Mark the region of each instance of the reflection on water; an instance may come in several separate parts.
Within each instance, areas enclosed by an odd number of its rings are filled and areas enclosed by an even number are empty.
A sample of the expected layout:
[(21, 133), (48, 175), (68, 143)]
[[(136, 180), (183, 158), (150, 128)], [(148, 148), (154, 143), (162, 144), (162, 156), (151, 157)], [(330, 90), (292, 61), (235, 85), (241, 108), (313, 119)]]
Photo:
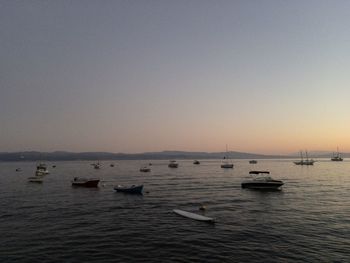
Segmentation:
[[(36, 163), (0, 163), (0, 232), (0, 262), (192, 262), (289, 262), (293, 261), (308, 262), (350, 262), (350, 161), (339, 163), (321, 160), (312, 167), (302, 167), (294, 165), (291, 160), (260, 160), (253, 166), (246, 160), (236, 160), (234, 170), (220, 169), (220, 160), (201, 160), (201, 165), (193, 165), (193, 160), (179, 161), (179, 169), (169, 169), (167, 161), (118, 161), (114, 167), (109, 166), (111, 162), (102, 162), (102, 168), (97, 170), (90, 166), (90, 162), (55, 162), (56, 167), (45, 178), (43, 184), (28, 183), (26, 179), (34, 173)], [(272, 178), (284, 181), (283, 191), (265, 192), (241, 189), (240, 182), (249, 178), (248, 171), (253, 170), (270, 170)], [(171, 211), (176, 208), (198, 213), (217, 219), (214, 226), (180, 217)], [(97, 177), (102, 180), (98, 189), (72, 188), (70, 182), (76, 176)], [(144, 195), (129, 195), (115, 192), (112, 187), (117, 184), (128, 185), (144, 184)], [(153, 164), (151, 173), (140, 173), (138, 169), (149, 162)], [(206, 211), (199, 211), (200, 205), (205, 205)], [(15, 171), (20, 166), (21, 172)]]

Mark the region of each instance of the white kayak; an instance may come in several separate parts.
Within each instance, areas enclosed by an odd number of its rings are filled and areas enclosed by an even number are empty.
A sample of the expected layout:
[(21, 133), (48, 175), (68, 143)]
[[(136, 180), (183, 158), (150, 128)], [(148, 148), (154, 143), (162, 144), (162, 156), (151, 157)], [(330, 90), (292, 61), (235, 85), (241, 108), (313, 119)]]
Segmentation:
[(173, 212), (179, 215), (192, 219), (200, 221), (209, 222), (214, 223), (216, 221), (212, 218), (208, 217), (193, 213), (177, 209), (174, 209)]

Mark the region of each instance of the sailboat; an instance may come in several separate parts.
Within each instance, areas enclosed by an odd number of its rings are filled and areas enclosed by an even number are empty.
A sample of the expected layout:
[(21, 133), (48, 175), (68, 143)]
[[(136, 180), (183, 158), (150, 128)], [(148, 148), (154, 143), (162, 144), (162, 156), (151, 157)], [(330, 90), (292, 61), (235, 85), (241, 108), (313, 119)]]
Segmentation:
[(339, 150), (337, 146), (337, 153), (334, 153), (333, 151), (333, 158), (332, 156), (331, 161), (343, 161), (343, 159), (340, 154), (339, 151)]
[(224, 160), (221, 165), (221, 168), (233, 168), (234, 165), (233, 164), (228, 158), (228, 154), (227, 145), (226, 146), (226, 153), (223, 159), (224, 159)]
[(300, 151), (301, 159), (300, 161), (295, 161), (294, 164), (299, 165), (313, 165), (315, 161), (313, 159), (309, 159), (308, 156), (307, 150), (306, 152), (305, 150), (306, 159), (303, 158), (303, 154), (302, 151)]

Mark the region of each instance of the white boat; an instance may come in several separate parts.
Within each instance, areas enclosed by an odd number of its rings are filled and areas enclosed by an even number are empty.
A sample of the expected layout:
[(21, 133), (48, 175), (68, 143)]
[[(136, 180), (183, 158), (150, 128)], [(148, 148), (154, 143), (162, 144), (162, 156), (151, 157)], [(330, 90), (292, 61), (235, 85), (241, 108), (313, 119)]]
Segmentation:
[(227, 144), (226, 147), (226, 153), (223, 159), (221, 166), (221, 168), (233, 168), (234, 165), (233, 164), (229, 158), (228, 155)]
[(174, 209), (173, 212), (184, 217), (186, 217), (194, 220), (207, 222), (212, 223), (213, 223), (216, 221), (212, 218), (208, 217), (193, 213), (178, 209)]
[(279, 188), (284, 184), (283, 182), (279, 180), (275, 180), (268, 176), (271, 173), (268, 171), (251, 171), (248, 173), (252, 176), (256, 176), (251, 180), (247, 180), (242, 182), (241, 186), (242, 188), (257, 189), (263, 190), (266, 189), (271, 189), (275, 190)]
[(38, 176), (43, 176), (49, 174), (49, 170), (48, 172), (46, 164), (42, 163), (39, 163), (36, 168), (36, 170), (35, 175)]

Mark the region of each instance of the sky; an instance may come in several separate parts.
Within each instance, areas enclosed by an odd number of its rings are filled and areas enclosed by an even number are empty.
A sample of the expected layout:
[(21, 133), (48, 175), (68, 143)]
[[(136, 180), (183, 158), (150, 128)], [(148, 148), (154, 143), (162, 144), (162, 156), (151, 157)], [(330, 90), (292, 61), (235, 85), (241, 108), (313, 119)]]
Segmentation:
[(18, 1), (2, 0), (0, 4), (0, 152), (36, 150), (43, 151), (101, 151), (130, 153), (169, 150), (202, 151), (224, 151), (227, 145), (229, 150), (270, 154), (287, 154), (302, 149), (335, 151), (350, 152), (350, 1), (317, 0), (273, 1), (178, 0), (72, 1)]

